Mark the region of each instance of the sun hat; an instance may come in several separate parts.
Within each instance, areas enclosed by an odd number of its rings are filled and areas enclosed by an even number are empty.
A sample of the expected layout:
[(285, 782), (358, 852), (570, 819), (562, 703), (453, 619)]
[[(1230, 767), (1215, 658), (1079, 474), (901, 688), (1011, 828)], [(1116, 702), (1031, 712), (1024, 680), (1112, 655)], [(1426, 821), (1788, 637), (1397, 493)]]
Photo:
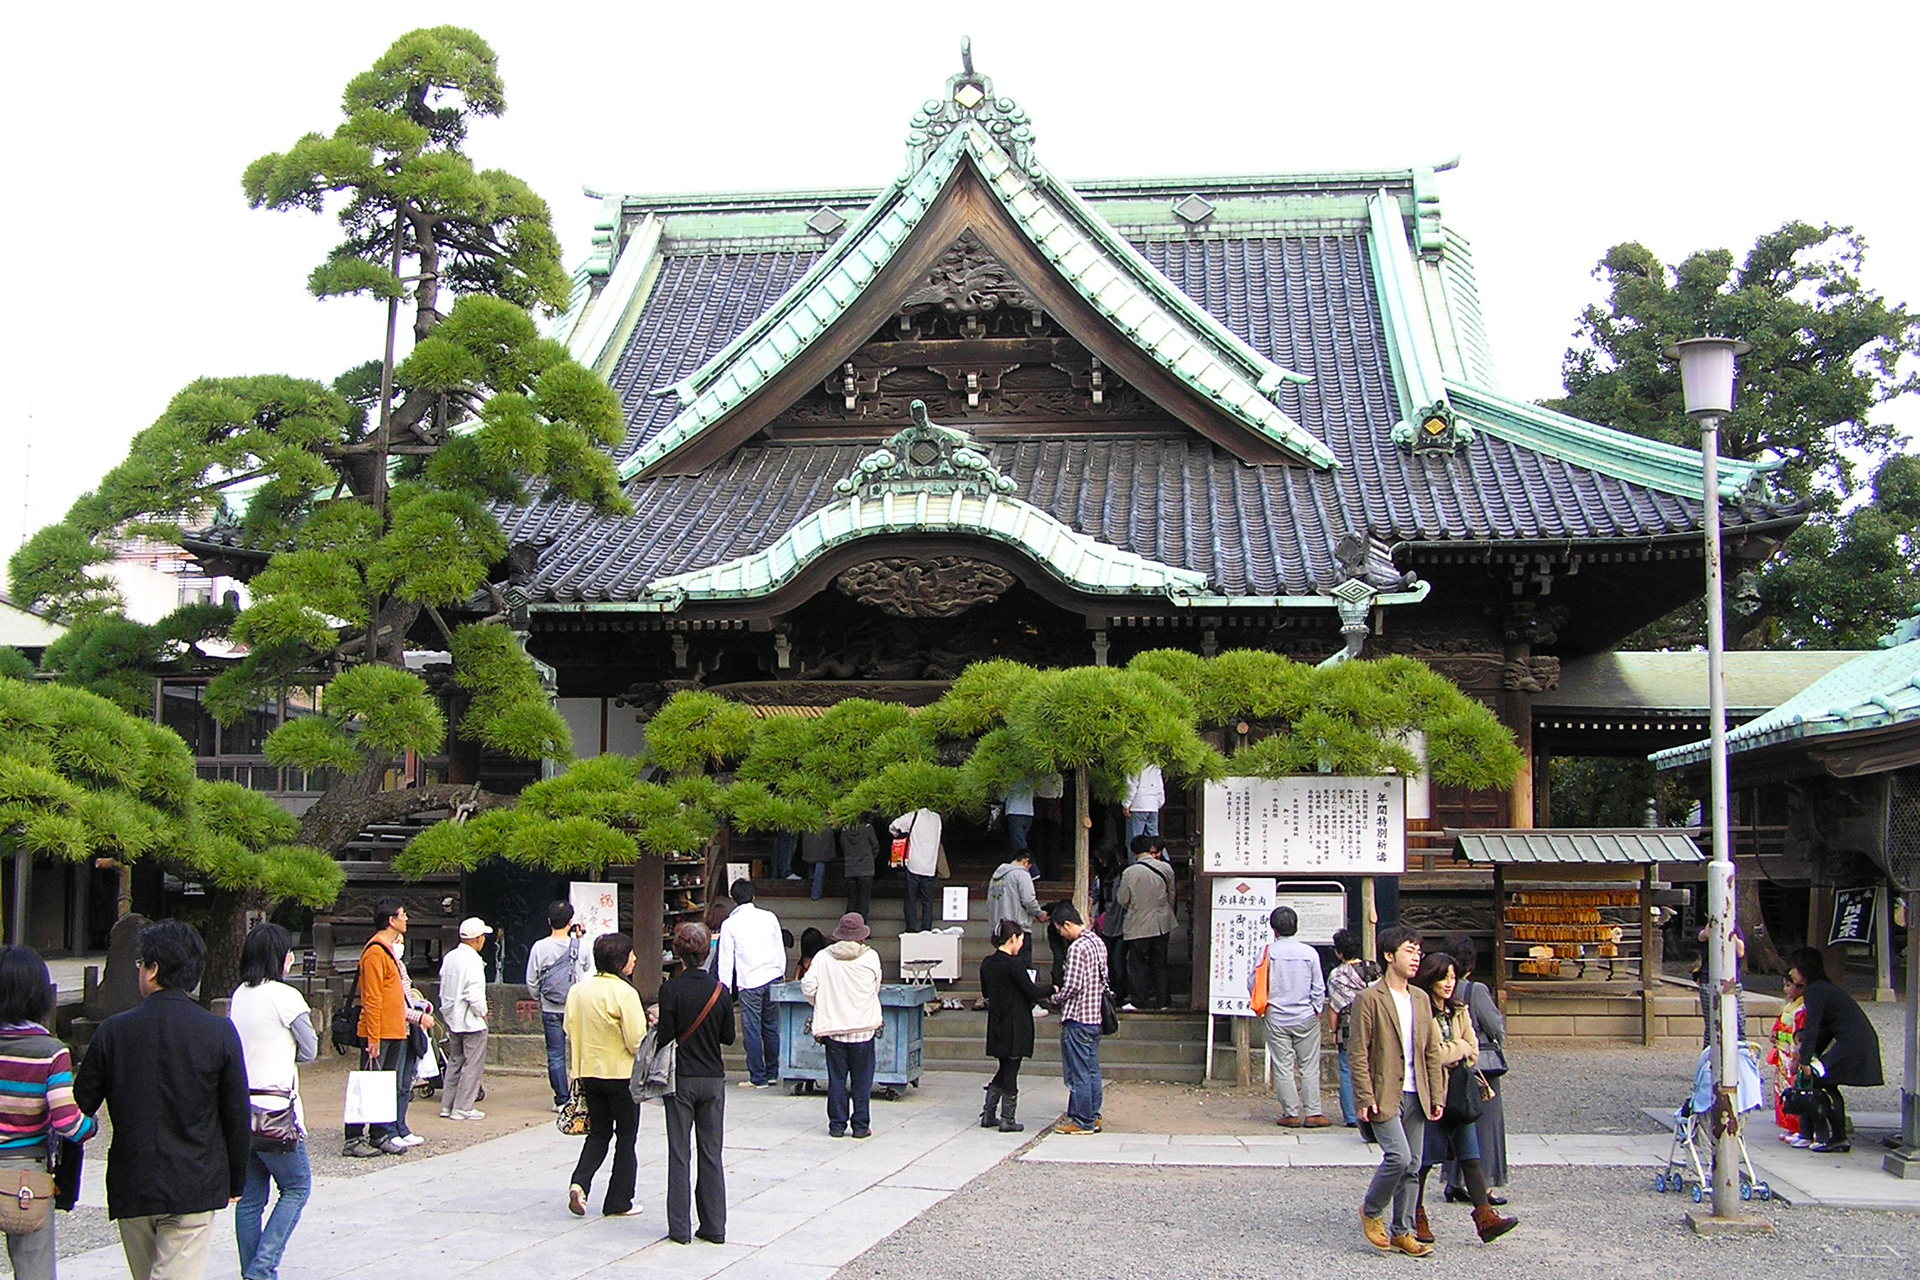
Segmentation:
[(850, 912), (842, 916), (832, 936), (837, 941), (849, 940), (864, 941), (870, 936), (871, 931), (864, 919), (859, 913)]

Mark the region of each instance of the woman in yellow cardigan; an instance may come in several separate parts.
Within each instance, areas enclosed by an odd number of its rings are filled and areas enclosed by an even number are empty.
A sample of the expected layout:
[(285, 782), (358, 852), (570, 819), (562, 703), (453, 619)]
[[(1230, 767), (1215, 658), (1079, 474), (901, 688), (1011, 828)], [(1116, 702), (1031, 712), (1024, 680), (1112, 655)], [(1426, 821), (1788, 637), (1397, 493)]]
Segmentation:
[(589, 1187), (612, 1144), (614, 1151), (613, 1165), (602, 1209), (603, 1216), (629, 1216), (637, 1212), (634, 1202), (638, 1108), (628, 1090), (634, 1059), (648, 1026), (648, 1014), (628, 979), (636, 963), (631, 939), (622, 933), (611, 933), (599, 936), (592, 947), (596, 974), (569, 989), (564, 1017), (570, 1079), (583, 1098), (589, 1114), (589, 1130), (569, 1185), (568, 1208), (576, 1217), (585, 1215)]

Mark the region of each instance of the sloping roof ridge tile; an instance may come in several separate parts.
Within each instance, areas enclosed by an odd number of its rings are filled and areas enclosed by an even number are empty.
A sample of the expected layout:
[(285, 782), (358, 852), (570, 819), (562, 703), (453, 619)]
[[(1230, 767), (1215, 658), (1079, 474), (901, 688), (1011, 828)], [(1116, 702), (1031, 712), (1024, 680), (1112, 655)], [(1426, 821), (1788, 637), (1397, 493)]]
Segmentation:
[[(1476, 426), (1511, 443), (1617, 478), (1697, 502), (1703, 498), (1703, 456), (1700, 452), (1579, 419), (1454, 378), (1443, 380), (1449, 396)], [(1781, 468), (1780, 461), (1752, 462), (1720, 458), (1720, 496), (1725, 500), (1738, 500), (1758, 478)]]

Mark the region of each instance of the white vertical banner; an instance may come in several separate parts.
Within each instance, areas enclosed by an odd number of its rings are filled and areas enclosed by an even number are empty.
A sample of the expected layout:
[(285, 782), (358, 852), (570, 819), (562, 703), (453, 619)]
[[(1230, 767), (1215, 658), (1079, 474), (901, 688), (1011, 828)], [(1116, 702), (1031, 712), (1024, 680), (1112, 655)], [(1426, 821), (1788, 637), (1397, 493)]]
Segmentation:
[(947, 886), (942, 889), (943, 901), (942, 920), (952, 922), (966, 922), (969, 917), (969, 889), (965, 886)]
[(619, 919), (617, 886), (613, 883), (591, 882), (569, 882), (569, 900), (574, 909), (574, 923), (583, 928), (579, 964), (579, 977), (589, 976), (593, 971), (592, 950), (594, 941), (600, 936), (618, 931)]
[(1210, 880), (1211, 928), (1209, 962), (1209, 1012), (1216, 1015), (1251, 1017), (1248, 984), (1260, 954), (1272, 934), (1268, 919), (1275, 904), (1276, 882), (1273, 877), (1218, 877)]

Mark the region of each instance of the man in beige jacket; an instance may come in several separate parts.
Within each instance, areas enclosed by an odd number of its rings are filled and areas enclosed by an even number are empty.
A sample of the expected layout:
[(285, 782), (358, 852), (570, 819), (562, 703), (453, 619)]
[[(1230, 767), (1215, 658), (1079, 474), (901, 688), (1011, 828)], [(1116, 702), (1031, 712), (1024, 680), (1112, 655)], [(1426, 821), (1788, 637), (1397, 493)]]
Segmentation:
[[(1381, 1252), (1396, 1249), (1416, 1258), (1431, 1254), (1433, 1246), (1415, 1239), (1414, 1218), (1426, 1121), (1440, 1119), (1445, 1101), (1444, 1069), (1429, 998), (1409, 986), (1422, 958), (1422, 940), (1412, 929), (1396, 926), (1382, 930), (1377, 939), (1384, 975), (1356, 997), (1351, 1008), (1349, 1054), (1356, 1111), (1361, 1122), (1369, 1122), (1384, 1155), (1363, 1200), (1361, 1219), (1366, 1242)], [(1391, 1206), (1391, 1228), (1382, 1220)]]
[(870, 1095), (876, 1067), (875, 1034), (883, 1024), (879, 994), (883, 973), (876, 951), (865, 943), (871, 931), (859, 913), (848, 913), (841, 918), (830, 946), (816, 955), (801, 982), (803, 995), (814, 1007), (811, 1026), (813, 1036), (823, 1044), (827, 1066), (829, 1135), (845, 1137), (850, 1119), (853, 1138), (867, 1138), (870, 1133)]

